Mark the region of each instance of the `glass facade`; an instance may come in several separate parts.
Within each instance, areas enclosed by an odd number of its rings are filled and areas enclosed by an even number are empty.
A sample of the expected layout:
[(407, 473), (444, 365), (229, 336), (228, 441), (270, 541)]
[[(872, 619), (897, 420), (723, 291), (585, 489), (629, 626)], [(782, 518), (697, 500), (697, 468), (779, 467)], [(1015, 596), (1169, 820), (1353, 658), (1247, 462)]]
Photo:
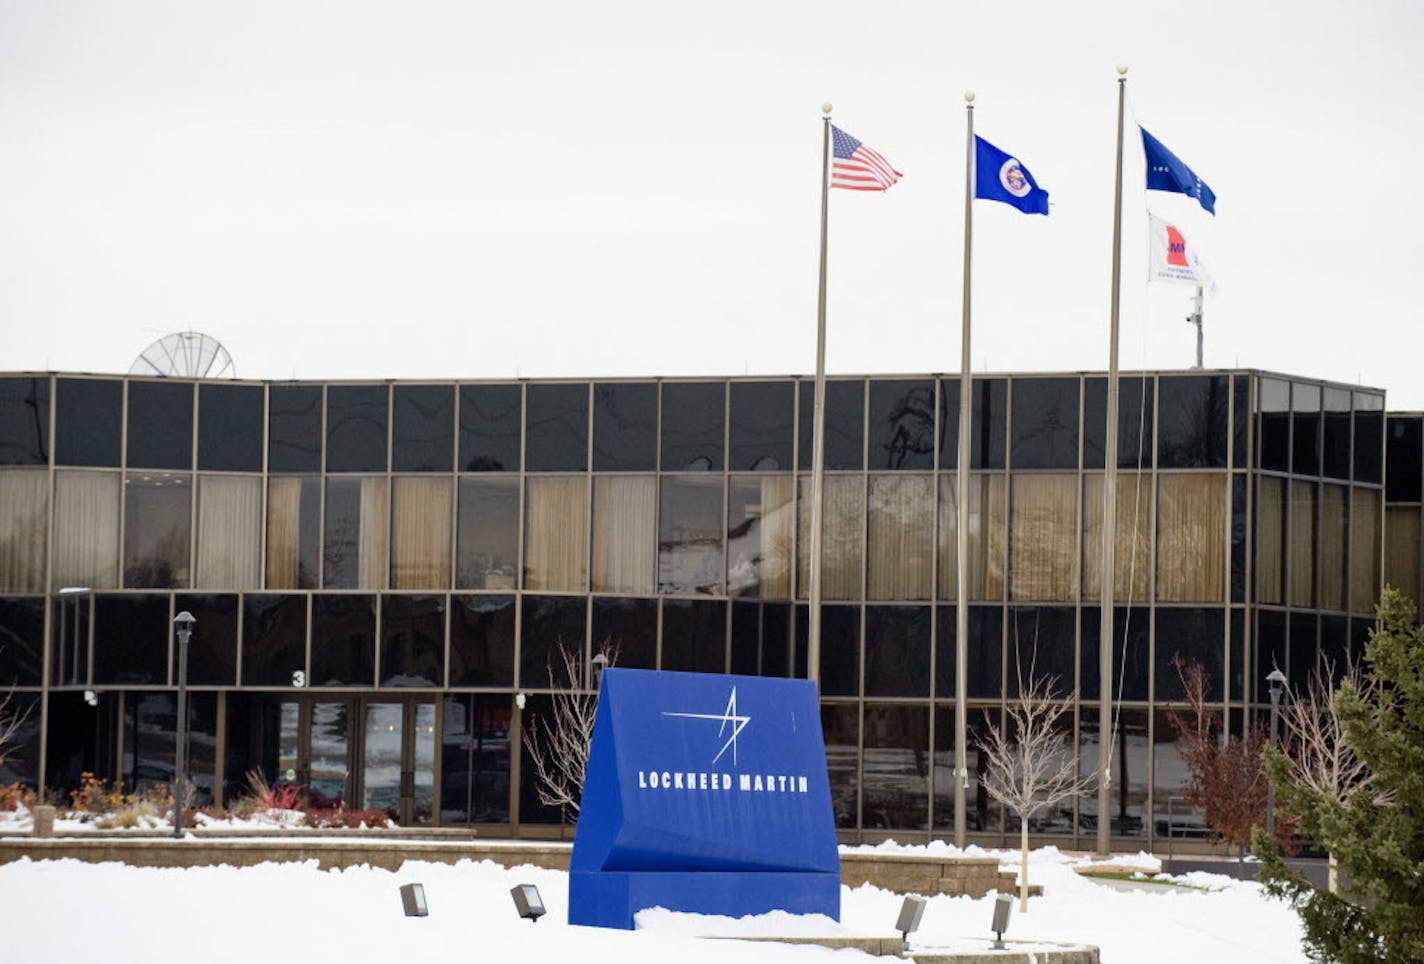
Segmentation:
[[(68, 700), (87, 687), (101, 692), (92, 725), (52, 720), (28, 772), (62, 790), (77, 760), (128, 780), (161, 772), (164, 749), (126, 743), (122, 733), (173, 728), (171, 616), (185, 608), (197, 617), (188, 671), (216, 745), (206, 766), (214, 798), (239, 787), (246, 768), (312, 786), (326, 798), (370, 802), (414, 823), (493, 824), (532, 837), (562, 831), (531, 790), (518, 739), (558, 690), (587, 686), (582, 667), (595, 649), (615, 650), (618, 666), (781, 676), (806, 675), (814, 384), (807, 378), (686, 379), (477, 383), (229, 383), (14, 374), (0, 377), (0, 666), (26, 699)], [(1116, 769), (1111, 832), (1132, 842), (1181, 828), (1182, 768), (1172, 749), (1171, 711), (1180, 705), (1179, 661), (1201, 662), (1225, 720), (1259, 712), (1258, 682), (1275, 664), (1299, 680), (1319, 655), (1351, 652), (1384, 582), (1421, 592), (1422, 415), (1385, 414), (1382, 393), (1242, 370), (1132, 374), (1121, 377), (1109, 720)], [(820, 678), (836, 820), (847, 840), (953, 832), (958, 380), (944, 377), (835, 378), (827, 382)], [(1101, 704), (1106, 379), (1100, 374), (980, 376), (972, 385), (968, 552), (969, 831), (992, 843), (1017, 828), (982, 792), (976, 738), (1029, 672), (1053, 677), (1055, 697), (1073, 702), (1064, 724), (1087, 770), (1097, 765)], [(1096, 797), (1036, 820), (1030, 830), (1089, 842), (1096, 832)]]

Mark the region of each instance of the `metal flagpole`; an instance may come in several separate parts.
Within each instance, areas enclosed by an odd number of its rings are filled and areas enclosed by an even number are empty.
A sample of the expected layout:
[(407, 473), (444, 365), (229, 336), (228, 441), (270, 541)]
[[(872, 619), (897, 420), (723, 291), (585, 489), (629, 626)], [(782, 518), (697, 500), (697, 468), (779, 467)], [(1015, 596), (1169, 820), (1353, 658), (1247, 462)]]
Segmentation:
[(1193, 314), (1187, 318), (1188, 322), (1194, 325), (1196, 329), (1196, 342), (1195, 369), (1203, 369), (1203, 287), (1199, 284), (1195, 289), (1193, 308)]
[(811, 498), (810, 573), (807, 663), (807, 678), (819, 685), (822, 578), (822, 519), (824, 476), (824, 421), (826, 319), (828, 203), (832, 104), (828, 102), (822, 105), (823, 124), (822, 182), (819, 269), (817, 345), (814, 392), (813, 481)]
[(967, 732), (968, 548), (968, 476), (970, 445), (972, 390), (970, 369), (972, 224), (975, 148), (973, 117), (974, 92), (966, 90), (966, 168), (964, 210), (964, 232), (960, 394), (956, 475), (957, 539), (956, 553), (955, 734), (954, 826), (956, 847), (965, 847), (967, 770)]
[(1112, 741), (1116, 505), (1119, 392), (1118, 375), (1118, 356), (1121, 259), (1123, 127), (1127, 65), (1119, 65), (1116, 161), (1110, 313), (1110, 338), (1105, 458), (1103, 492), (1103, 531), (1099, 649), (1100, 655), (1099, 768), (1097, 850), (1103, 856), (1110, 852), (1111, 763)]

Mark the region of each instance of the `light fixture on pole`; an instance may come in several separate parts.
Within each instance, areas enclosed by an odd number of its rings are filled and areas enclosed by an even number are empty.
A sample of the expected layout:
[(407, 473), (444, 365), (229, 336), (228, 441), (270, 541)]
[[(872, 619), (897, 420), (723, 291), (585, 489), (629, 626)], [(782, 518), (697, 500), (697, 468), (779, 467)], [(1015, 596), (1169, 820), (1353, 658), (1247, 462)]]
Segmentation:
[(183, 785), (185, 777), (187, 740), (187, 710), (186, 693), (188, 658), (188, 647), (195, 619), (187, 610), (178, 613), (174, 620), (179, 645), (177, 667), (176, 733), (175, 764), (173, 783), (174, 806), (173, 823), (173, 837), (182, 838)]
[(408, 883), (399, 888), (405, 917), (428, 917), (428, 907), (422, 883)]
[(1002, 950), (1006, 947), (1003, 942), (1002, 935), (1007, 929), (1013, 902), (1013, 896), (999, 893), (996, 898), (991, 926), (991, 930), (995, 932), (996, 938), (992, 946), (994, 950)]
[(609, 664), (609, 660), (606, 654), (602, 652), (598, 652), (592, 657), (591, 662), (592, 688), (595, 692), (599, 691), (601, 684), (601, 676)]
[[(1284, 674), (1277, 667), (1265, 678), (1268, 684), (1271, 703), (1270, 728), (1269, 738), (1272, 748), (1277, 744), (1279, 706), (1287, 681)], [(1266, 834), (1273, 842), (1275, 838), (1275, 819), (1274, 785), (1268, 781), (1267, 792)]]
[(922, 920), (927, 902), (924, 898), (913, 895), (905, 896), (895, 927), (902, 933), (902, 953), (908, 955), (909, 947), (909, 935), (918, 929)]
[(531, 884), (521, 884), (512, 888), (510, 892), (520, 917), (536, 923), (538, 918), (544, 915), (546, 911), (537, 887)]

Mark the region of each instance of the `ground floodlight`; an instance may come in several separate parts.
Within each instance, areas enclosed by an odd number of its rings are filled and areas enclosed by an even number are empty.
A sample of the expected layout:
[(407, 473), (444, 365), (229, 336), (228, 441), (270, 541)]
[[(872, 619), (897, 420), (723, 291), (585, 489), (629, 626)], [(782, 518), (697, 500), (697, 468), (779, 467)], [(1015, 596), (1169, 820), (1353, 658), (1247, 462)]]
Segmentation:
[(510, 892), (516, 906), (519, 916), (537, 924), (538, 918), (544, 915), (546, 911), (538, 890), (536, 886), (531, 884), (521, 884), (512, 888)]
[(910, 895), (905, 897), (895, 926), (901, 933), (905, 952), (909, 949), (908, 936), (919, 928), (927, 903), (925, 899), (918, 896)]
[(997, 950), (1004, 949), (1002, 934), (1007, 928), (1013, 901), (1013, 896), (999, 893), (996, 898), (991, 929), (996, 933), (996, 938), (992, 947)]
[(428, 908), (423, 885), (419, 883), (404, 884), (399, 888), (405, 917), (428, 917)]

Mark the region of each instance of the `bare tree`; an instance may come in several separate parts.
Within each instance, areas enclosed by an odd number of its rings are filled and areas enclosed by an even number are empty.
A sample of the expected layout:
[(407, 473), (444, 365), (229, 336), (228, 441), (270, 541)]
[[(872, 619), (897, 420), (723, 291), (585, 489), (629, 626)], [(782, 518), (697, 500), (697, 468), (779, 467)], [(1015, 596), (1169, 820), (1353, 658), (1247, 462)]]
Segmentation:
[[(558, 673), (551, 657), (548, 666), (550, 681), (563, 688), (553, 696), (551, 714), (537, 718), (524, 732), (525, 761), (534, 771), (538, 798), (544, 806), (558, 807), (564, 815), (578, 817), (597, 705), (596, 680), (586, 677), (581, 651), (560, 643), (557, 649), (559, 660)], [(608, 667), (616, 663), (617, 649), (606, 642), (598, 649)]]
[[(1346, 742), (1337, 701), (1337, 687), (1333, 684), (1334, 666), (1325, 659), (1314, 670), (1307, 683), (1306, 692), (1288, 703), (1283, 713), (1287, 756), (1297, 779), (1312, 790), (1344, 806), (1352, 794), (1368, 786), (1371, 778), (1368, 769)], [(1368, 699), (1374, 684), (1365, 678), (1358, 664), (1352, 661), (1346, 663), (1341, 680), (1350, 680), (1363, 699)], [(1331, 893), (1338, 893), (1338, 869), (1335, 853), (1328, 853), (1328, 886)]]
[(21, 728), (28, 718), (32, 705), (20, 709), (15, 702), (15, 692), (12, 686), (0, 696), (0, 765), (4, 764), (12, 744), (16, 742)]
[(981, 744), (988, 764), (980, 780), (987, 793), (1019, 816), (1021, 837), (1020, 912), (1028, 911), (1028, 831), (1030, 817), (1088, 789), (1095, 778), (1078, 776), (1078, 759), (1072, 748), (1071, 735), (1060, 728), (1059, 721), (1071, 711), (1071, 704), (1052, 697), (1057, 679), (1035, 677), (1031, 662), (1027, 681), (1020, 670), (1018, 696), (1007, 704), (1005, 726), (990, 723)]

